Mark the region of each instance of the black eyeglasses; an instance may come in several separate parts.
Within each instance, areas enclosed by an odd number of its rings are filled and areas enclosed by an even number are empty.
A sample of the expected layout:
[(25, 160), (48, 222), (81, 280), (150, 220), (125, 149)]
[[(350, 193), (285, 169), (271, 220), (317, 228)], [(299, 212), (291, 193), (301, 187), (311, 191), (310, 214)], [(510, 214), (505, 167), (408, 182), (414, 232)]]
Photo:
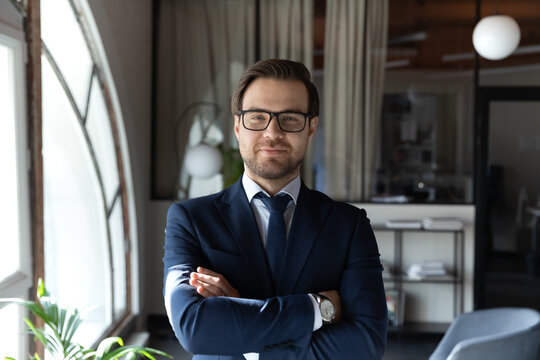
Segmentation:
[(272, 118), (276, 117), (280, 129), (285, 132), (301, 132), (305, 127), (309, 114), (305, 113), (288, 111), (284, 112), (271, 112), (260, 110), (243, 110), (238, 113), (242, 119), (242, 124), (246, 129), (254, 131), (263, 131), (268, 127)]

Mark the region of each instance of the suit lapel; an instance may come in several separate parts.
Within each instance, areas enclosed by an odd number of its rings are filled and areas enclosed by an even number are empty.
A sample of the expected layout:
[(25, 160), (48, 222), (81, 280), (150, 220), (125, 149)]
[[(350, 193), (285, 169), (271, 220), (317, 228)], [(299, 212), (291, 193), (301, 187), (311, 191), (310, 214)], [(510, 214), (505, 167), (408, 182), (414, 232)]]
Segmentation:
[(223, 197), (216, 200), (215, 204), (226, 225), (236, 241), (246, 261), (249, 265), (258, 281), (257, 285), (262, 292), (260, 296), (267, 297), (273, 296), (272, 282), (264, 248), (260, 236), (257, 224), (240, 179), (228, 189), (224, 193)]
[(281, 274), (277, 295), (292, 294), (305, 263), (314, 245), (331, 207), (328, 202), (317, 202), (315, 197), (312, 191), (302, 184), (287, 242), (285, 257)]

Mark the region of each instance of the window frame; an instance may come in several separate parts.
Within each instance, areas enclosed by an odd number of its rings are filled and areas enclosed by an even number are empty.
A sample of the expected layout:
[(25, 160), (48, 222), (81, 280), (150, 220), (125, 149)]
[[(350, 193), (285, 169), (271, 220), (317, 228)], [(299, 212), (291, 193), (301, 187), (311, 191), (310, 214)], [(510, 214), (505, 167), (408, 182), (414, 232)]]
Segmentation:
[[(17, 178), (18, 185), (17, 192), (19, 206), (18, 211), (19, 241), (19, 270), (3, 279), (0, 279), (0, 297), (15, 297), (28, 299), (33, 285), (32, 255), (31, 257), (32, 228), (30, 200), (30, 168), (28, 130), (26, 110), (27, 106), (26, 99), (26, 72), (25, 67), (27, 62), (25, 36), (23, 31), (16, 29), (0, 20), (0, 44), (10, 49), (12, 53), (15, 123)], [(18, 357), (22, 358), (27, 352), (29, 340), (24, 334), (19, 334)], [(18, 316), (20, 325), (24, 324), (23, 319), (27, 314), (26, 310), (19, 309)]]
[[(126, 266), (126, 310), (122, 315), (115, 319), (93, 345), (108, 336), (119, 336), (126, 338), (135, 328), (140, 307), (139, 303), (138, 244), (134, 190), (128, 146), (119, 99), (112, 74), (96, 23), (87, 0), (69, 0), (85, 38), (94, 62), (99, 68), (96, 74), (104, 96), (111, 126), (120, 180), (119, 200), (123, 213), (124, 239)], [(29, 297), (36, 300), (35, 287), (39, 278), (44, 278), (45, 263), (44, 254), (44, 229), (43, 166), (42, 147), (43, 143), (42, 132), (42, 87), (41, 72), (42, 50), (40, 0), (11, 0), (23, 17), (26, 56), (27, 94), (23, 98), (27, 100), (26, 106), (27, 120), (27, 135), (29, 147), (28, 158), (30, 165), (30, 190), (32, 234), (31, 233), (32, 270), (31, 289)], [(44, 359), (44, 349), (40, 342), (33, 342), (29, 339), (25, 347), (25, 353), (36, 353)], [(35, 322), (37, 328), (44, 325), (38, 318)]]

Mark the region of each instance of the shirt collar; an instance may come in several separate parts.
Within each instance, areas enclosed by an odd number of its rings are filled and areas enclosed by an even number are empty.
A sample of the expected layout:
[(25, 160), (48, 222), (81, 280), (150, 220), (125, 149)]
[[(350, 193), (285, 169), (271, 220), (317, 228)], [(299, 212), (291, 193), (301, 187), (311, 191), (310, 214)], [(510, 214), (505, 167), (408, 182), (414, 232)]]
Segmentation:
[[(257, 193), (262, 192), (268, 196), (270, 195), (244, 172), (242, 179), (242, 184), (246, 194), (247, 198), (250, 203), (253, 198)], [(296, 205), (300, 190), (301, 182), (300, 175), (295, 178), (279, 191), (278, 193), (285, 193), (289, 195), (293, 198), (294, 204)]]

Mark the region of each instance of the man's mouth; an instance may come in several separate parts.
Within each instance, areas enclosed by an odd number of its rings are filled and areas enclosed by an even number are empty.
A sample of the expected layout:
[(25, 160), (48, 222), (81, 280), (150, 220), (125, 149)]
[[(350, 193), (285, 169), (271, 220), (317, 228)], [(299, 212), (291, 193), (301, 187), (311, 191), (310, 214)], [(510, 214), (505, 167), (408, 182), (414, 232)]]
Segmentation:
[(263, 147), (258, 151), (264, 154), (272, 156), (273, 155), (281, 155), (287, 152), (287, 150), (286, 148), (278, 147)]

